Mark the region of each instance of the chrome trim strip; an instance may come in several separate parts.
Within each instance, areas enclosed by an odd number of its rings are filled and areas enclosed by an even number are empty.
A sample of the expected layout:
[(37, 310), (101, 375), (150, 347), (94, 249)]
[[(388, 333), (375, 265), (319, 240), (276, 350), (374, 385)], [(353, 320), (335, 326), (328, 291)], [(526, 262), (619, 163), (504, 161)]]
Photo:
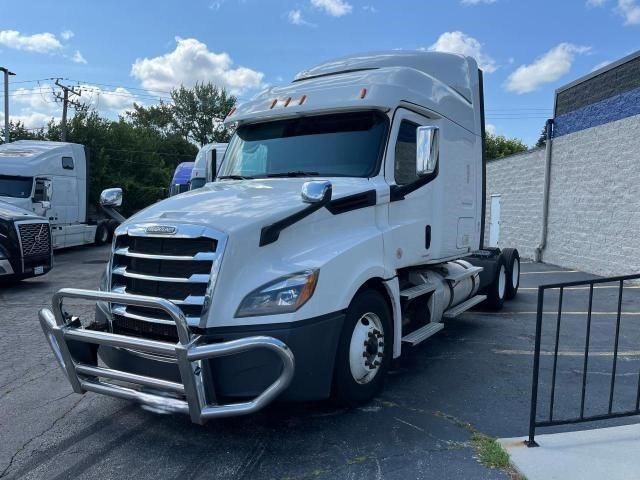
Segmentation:
[(175, 277), (166, 277), (135, 273), (127, 271), (127, 267), (119, 266), (112, 269), (112, 274), (136, 279), (177, 283), (208, 283), (210, 278), (209, 274), (192, 274), (189, 278)]
[[(122, 305), (112, 305), (112, 313), (118, 315), (133, 319), (142, 321), (150, 323), (162, 324), (167, 325), (175, 325), (175, 321), (160, 318), (150, 317), (133, 313), (127, 311), (127, 307)], [(199, 317), (185, 316), (188, 324), (197, 326), (199, 321)]]
[[(293, 354), (286, 344), (276, 338), (261, 336), (248, 337), (226, 342), (210, 344), (200, 343), (203, 337), (191, 335), (184, 317), (177, 307), (164, 299), (75, 289), (62, 289), (53, 296), (53, 311), (43, 308), (39, 313), (40, 324), (47, 340), (75, 392), (82, 393), (89, 391), (131, 400), (166, 411), (189, 413), (192, 421), (201, 424), (210, 419), (253, 413), (270, 403), (289, 386), (295, 371), (295, 360)], [(85, 329), (63, 311), (63, 298), (73, 298), (156, 308), (166, 311), (175, 321), (180, 337), (179, 343), (174, 344)], [(249, 401), (230, 404), (209, 404), (205, 392), (213, 390), (208, 376), (201, 374), (202, 362), (208, 359), (236, 354), (259, 348), (273, 351), (282, 361), (282, 370), (278, 378), (258, 396)], [(183, 385), (158, 379), (100, 367), (96, 364), (90, 365), (75, 362), (68, 345), (67, 340), (78, 342), (111, 346), (117, 348), (127, 348), (176, 357)], [(95, 377), (110, 378), (130, 383), (148, 385), (170, 391), (183, 390), (186, 401), (159, 394), (148, 393), (119, 385), (101, 381)]]
[[(177, 305), (197, 306), (201, 306), (204, 304), (206, 297), (204, 296), (189, 295), (188, 297), (183, 300), (173, 299), (167, 299), (171, 302)], [(110, 290), (115, 293), (126, 294), (126, 286), (122, 285), (117, 285)], [(194, 317), (187, 317), (190, 318), (196, 318)]]
[(214, 261), (217, 255), (215, 252), (199, 252), (193, 256), (165, 255), (134, 252), (130, 252), (128, 247), (122, 247), (115, 250), (113, 254), (136, 258), (162, 260), (187, 261)]

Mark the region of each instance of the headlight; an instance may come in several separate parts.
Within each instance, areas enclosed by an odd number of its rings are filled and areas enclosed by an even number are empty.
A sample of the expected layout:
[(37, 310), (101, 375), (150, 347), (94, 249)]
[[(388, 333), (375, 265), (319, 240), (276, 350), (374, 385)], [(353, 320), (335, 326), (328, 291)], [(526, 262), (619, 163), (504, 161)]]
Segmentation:
[(319, 274), (319, 270), (308, 270), (282, 277), (255, 290), (245, 297), (241, 303), (236, 313), (235, 317), (242, 317), (266, 315), (289, 313), (296, 311), (306, 303), (313, 295)]

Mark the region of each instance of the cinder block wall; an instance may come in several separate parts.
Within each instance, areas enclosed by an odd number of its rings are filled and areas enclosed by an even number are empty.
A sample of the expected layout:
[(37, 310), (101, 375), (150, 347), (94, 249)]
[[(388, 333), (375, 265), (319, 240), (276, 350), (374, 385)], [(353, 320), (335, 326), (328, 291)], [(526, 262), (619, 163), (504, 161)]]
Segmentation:
[[(559, 137), (554, 140), (551, 177), (547, 249), (542, 253), (544, 262), (602, 275), (614, 275), (640, 272), (640, 114), (620, 120)], [(532, 258), (540, 237), (544, 174), (544, 148), (489, 163), (487, 167), (487, 210), (485, 244), (489, 239), (491, 194), (501, 194), (501, 216), (500, 247), (517, 247), (524, 258)]]
[(516, 247), (523, 258), (532, 259), (534, 255), (534, 251), (539, 242), (542, 208), (544, 177), (544, 149), (538, 149), (487, 163), (486, 211), (485, 228), (485, 245), (489, 245), (489, 241), (491, 217), (491, 194), (501, 194), (500, 234), (498, 246), (502, 248), (507, 247)]

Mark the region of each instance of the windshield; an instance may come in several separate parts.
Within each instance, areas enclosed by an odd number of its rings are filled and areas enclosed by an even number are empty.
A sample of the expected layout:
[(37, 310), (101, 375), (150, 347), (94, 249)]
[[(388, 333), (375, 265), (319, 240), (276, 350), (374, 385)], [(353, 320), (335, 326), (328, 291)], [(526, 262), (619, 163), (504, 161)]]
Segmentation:
[(380, 112), (369, 111), (297, 118), (240, 126), (231, 141), (219, 173), (219, 178), (261, 178), (273, 176), (325, 176), (372, 177), (377, 173), (387, 130), (388, 118)]
[(11, 176), (0, 175), (0, 196), (19, 198), (26, 198), (30, 197), (32, 189), (33, 177)]

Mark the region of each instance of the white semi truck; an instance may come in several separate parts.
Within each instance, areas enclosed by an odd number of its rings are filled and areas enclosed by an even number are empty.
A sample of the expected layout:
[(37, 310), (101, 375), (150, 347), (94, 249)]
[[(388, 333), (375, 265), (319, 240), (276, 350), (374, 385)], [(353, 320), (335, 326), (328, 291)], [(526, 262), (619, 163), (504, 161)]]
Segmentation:
[(89, 202), (89, 189), (88, 185), (90, 173), (89, 157), (83, 145), (62, 142), (22, 140), (0, 145), (0, 200), (34, 213), (47, 219), (51, 225), (52, 240), (54, 249), (90, 244), (104, 244), (110, 240), (115, 229), (124, 218), (113, 207), (121, 206), (122, 198), (121, 189), (109, 189), (102, 192), (99, 209), (93, 209)]
[[(158, 410), (188, 413), (194, 422), (254, 412), (276, 399), (309, 400), (331, 397), (343, 405), (356, 405), (379, 393), (392, 360), (444, 328), (446, 322), (479, 303), (498, 309), (518, 291), (519, 258), (516, 250), (483, 249), (484, 214), (483, 105), (482, 74), (473, 58), (447, 54), (395, 51), (337, 59), (300, 73), (290, 85), (272, 88), (232, 111), (226, 121), (236, 129), (215, 182), (151, 206), (117, 227), (112, 253), (99, 290), (62, 289), (53, 298), (53, 308), (40, 311), (41, 327), (75, 392), (94, 392), (132, 400)], [(69, 297), (96, 300), (96, 321), (90, 325), (66, 312), (62, 302)]]
[(194, 166), (191, 172), (190, 186), (189, 189), (194, 190), (203, 187), (205, 184), (214, 180), (220, 168), (225, 153), (227, 148), (228, 143), (211, 143), (203, 146), (199, 151), (196, 157)]

